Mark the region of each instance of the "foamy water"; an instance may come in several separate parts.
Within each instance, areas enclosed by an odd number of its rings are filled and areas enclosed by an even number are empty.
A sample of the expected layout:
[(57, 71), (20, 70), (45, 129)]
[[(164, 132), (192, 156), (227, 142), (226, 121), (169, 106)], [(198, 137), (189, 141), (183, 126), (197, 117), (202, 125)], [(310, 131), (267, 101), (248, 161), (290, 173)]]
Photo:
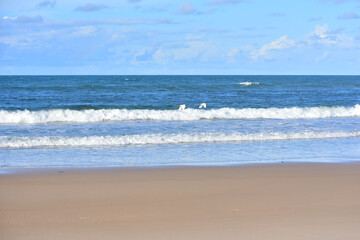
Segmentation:
[(174, 110), (138, 110), (116, 109), (88, 110), (74, 110), (62, 109), (35, 111), (21, 110), (23, 111), (10, 111), (0, 110), (0, 124), (33, 124), (54, 123), (58, 122), (63, 123), (70, 123), (75, 122), (84, 123), (88, 123), (108, 121), (126, 121), (145, 120), (168, 121), (192, 121), (205, 120), (228, 119), (291, 119), (314, 118), (349, 117), (360, 117), (360, 105), (356, 105), (352, 107), (313, 107), (301, 108), (297, 107), (287, 108), (254, 108), (236, 109), (232, 108), (210, 109), (206, 110), (198, 109), (186, 109), (182, 111)]
[(0, 137), (0, 148), (21, 148), (44, 147), (68, 147), (91, 146), (112, 146), (135, 145), (166, 144), (202, 143), (240, 142), (245, 141), (264, 141), (287, 140), (294, 140), (339, 138), (360, 137), (360, 132), (292, 132), (288, 133), (280, 132), (271, 132), (269, 133), (254, 133), (250, 134), (236, 133), (227, 134), (223, 133), (208, 133), (186, 134), (149, 134), (137, 135), (115, 136), (100, 136), (78, 137), (62, 137), (58, 136), (46, 137)]

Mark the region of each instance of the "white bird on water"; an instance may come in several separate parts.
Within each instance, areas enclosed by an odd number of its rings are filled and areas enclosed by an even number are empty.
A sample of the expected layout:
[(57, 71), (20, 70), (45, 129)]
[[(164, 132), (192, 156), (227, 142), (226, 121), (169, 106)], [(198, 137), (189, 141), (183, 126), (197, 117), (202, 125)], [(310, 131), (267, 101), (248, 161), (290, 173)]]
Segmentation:
[(199, 108), (206, 108), (206, 103), (201, 103), (199, 106)]
[(186, 107), (186, 105), (184, 104), (177, 106), (179, 107), (178, 110), (184, 110)]

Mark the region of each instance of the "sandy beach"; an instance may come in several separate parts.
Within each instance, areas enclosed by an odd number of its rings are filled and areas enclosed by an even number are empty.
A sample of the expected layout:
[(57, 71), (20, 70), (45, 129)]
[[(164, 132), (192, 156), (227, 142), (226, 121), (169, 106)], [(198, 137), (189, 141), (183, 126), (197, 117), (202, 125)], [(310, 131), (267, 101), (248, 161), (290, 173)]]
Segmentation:
[(360, 239), (360, 163), (330, 164), (301, 164), (295, 163), (222, 167), (186, 167), (140, 168), (80, 169), (28, 169), (0, 175), (0, 239), (8, 240), (77, 239), (252, 239), (302, 239), (349, 239)]

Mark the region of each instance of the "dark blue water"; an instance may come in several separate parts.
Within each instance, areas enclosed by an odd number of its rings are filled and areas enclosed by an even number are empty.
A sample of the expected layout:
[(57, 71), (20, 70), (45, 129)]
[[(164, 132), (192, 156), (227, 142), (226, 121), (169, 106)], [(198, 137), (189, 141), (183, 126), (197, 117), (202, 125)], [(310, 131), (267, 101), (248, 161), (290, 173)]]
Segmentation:
[[(212, 108), (265, 108), (276, 107), (280, 108), (297, 106), (302, 107), (329, 106), (353, 106), (360, 102), (360, 76), (355, 76), (0, 76), (0, 90), (1, 94), (0, 109), (9, 110), (18, 110), (71, 109), (75, 110), (123, 108), (130, 109), (176, 109), (178, 105), (182, 103), (194, 107), (203, 101)], [(247, 82), (260, 84), (248, 85), (240, 85)]]
[[(360, 76), (0, 76), (0, 166), (5, 167), (87, 166), (159, 165), (172, 164), (203, 164), (207, 165), (236, 163), (286, 161), (359, 161), (360, 137)], [(186, 104), (186, 109), (182, 111), (176, 110), (180, 104)], [(207, 109), (198, 109), (199, 103), (206, 103)]]

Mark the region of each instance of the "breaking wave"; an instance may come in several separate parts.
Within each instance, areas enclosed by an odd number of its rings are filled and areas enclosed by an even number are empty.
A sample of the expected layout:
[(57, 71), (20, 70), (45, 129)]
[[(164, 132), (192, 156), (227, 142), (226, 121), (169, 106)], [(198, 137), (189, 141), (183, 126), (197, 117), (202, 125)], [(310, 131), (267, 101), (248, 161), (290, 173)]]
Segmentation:
[(90, 146), (94, 147), (99, 146), (113, 146), (136, 145), (165, 144), (177, 144), (204, 143), (227, 142), (258, 141), (291, 140), (318, 139), (337, 138), (360, 137), (360, 132), (293, 132), (289, 133), (279, 132), (272, 132), (270, 133), (254, 133), (250, 134), (238, 133), (233, 133), (229, 134), (223, 133), (207, 133), (185, 134), (146, 134), (136, 135), (114, 136), (99, 136), (77, 137), (52, 136), (38, 137), (0, 137), (0, 148), (22, 148), (45, 147), (75, 147)]
[(259, 82), (241, 82), (237, 84), (247, 86), (254, 85), (258, 85), (261, 83)]
[(35, 111), (23, 110), (14, 111), (0, 110), (0, 124), (25, 124), (62, 123), (90, 123), (108, 121), (130, 121), (145, 120), (168, 121), (192, 121), (205, 120), (228, 119), (292, 119), (315, 118), (350, 117), (360, 117), (360, 104), (352, 107), (313, 107), (301, 108), (297, 107), (287, 108), (246, 108), (242, 109), (226, 108), (206, 110), (194, 109), (186, 109), (182, 111), (176, 110), (139, 110), (117, 109), (83, 110), (78, 110), (60, 109)]

